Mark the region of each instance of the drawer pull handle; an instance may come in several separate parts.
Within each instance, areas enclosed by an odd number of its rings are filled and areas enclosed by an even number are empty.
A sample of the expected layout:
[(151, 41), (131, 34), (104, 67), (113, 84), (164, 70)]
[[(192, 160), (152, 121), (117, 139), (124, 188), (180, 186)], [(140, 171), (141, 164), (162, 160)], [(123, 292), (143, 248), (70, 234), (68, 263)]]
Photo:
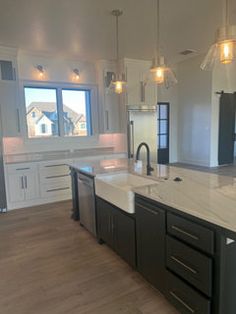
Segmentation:
[(69, 175), (67, 174), (63, 175), (59, 175), (51, 176), (47, 176), (46, 179), (60, 178), (65, 177), (69, 177)]
[(28, 167), (24, 168), (17, 168), (16, 171), (30, 170), (30, 168)]
[(177, 231), (195, 240), (199, 240), (199, 237), (195, 236), (196, 235), (191, 234), (188, 232), (174, 225), (171, 226), (173, 230)]
[(185, 302), (172, 291), (169, 291), (172, 296), (180, 303), (187, 309), (192, 313), (194, 314), (195, 312), (195, 310), (193, 309)]
[(149, 208), (138, 203), (137, 205), (147, 211), (152, 214), (157, 215), (159, 214), (159, 211), (156, 211)]
[(194, 274), (195, 274), (199, 273), (194, 269), (191, 267), (187, 265), (183, 262), (174, 256), (171, 256), (172, 261), (173, 260), (188, 270)]
[(49, 168), (54, 167), (66, 166), (66, 164), (55, 164), (53, 165), (46, 165), (45, 167)]
[(66, 188), (60, 188), (50, 189), (45, 192), (51, 192), (60, 191), (67, 190), (71, 189), (68, 187), (64, 187)]

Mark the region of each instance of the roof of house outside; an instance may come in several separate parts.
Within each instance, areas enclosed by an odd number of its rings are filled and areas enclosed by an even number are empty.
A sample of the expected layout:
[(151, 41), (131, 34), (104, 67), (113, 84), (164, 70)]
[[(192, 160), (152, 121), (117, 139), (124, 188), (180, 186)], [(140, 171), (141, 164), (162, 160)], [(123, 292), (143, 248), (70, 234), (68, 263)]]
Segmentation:
[[(56, 111), (55, 108), (57, 108), (56, 103), (52, 102), (33, 102), (26, 108), (28, 109), (27, 114), (34, 108), (36, 108), (48, 116), (48, 113), (52, 113)], [(83, 122), (84, 115), (79, 113), (77, 113), (65, 105), (63, 105), (64, 111), (68, 113), (68, 118), (70, 118), (74, 125), (75, 124), (82, 119)]]

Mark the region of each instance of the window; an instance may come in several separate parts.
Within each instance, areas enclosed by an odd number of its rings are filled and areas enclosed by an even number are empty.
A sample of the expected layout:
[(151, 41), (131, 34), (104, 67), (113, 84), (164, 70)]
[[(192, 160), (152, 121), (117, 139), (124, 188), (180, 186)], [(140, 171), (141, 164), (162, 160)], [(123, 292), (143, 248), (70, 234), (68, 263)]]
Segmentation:
[(88, 91), (80, 90), (76, 90), (62, 89), (63, 114), (63, 118), (64, 130), (66, 136), (84, 136), (91, 135), (90, 125), (89, 120), (90, 122), (90, 102), (89, 100), (90, 96)]
[(41, 127), (41, 133), (44, 134), (46, 133), (46, 124), (42, 124)]
[[(51, 137), (54, 136), (58, 136), (58, 125), (57, 102), (57, 93), (56, 89), (42, 88), (28, 87), (24, 88), (25, 97), (26, 115), (28, 135), (29, 138), (36, 138), (46, 134)], [(55, 125), (54, 132), (46, 132), (46, 125)]]
[(51, 137), (66, 136), (66, 137), (73, 136), (88, 136), (92, 135), (91, 114), (91, 91), (83, 89), (70, 89), (58, 87), (45, 87), (25, 86), (24, 90), (26, 113), (27, 130), (29, 138)]

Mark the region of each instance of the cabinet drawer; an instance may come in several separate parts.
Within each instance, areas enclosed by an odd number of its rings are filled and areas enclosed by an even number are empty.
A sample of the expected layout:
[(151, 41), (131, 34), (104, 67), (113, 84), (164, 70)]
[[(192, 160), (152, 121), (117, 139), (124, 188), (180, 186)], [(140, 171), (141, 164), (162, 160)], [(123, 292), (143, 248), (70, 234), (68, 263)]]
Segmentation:
[(207, 253), (214, 254), (214, 232), (196, 223), (190, 221), (186, 219), (168, 212), (167, 217), (167, 229), (168, 233), (173, 235), (182, 240)]
[(210, 314), (211, 310), (210, 311), (211, 304), (209, 300), (201, 295), (178, 278), (169, 272), (167, 272), (167, 297), (174, 306), (179, 310), (181, 314)]
[(211, 296), (212, 291), (212, 260), (208, 257), (201, 253), (191, 248), (177, 240), (168, 236), (167, 235), (166, 241), (167, 247), (166, 254), (167, 263), (167, 267), (172, 270), (208, 296)]
[(63, 183), (67, 185), (67, 184), (71, 185), (71, 176), (69, 175), (61, 175), (59, 176), (43, 177), (40, 178), (40, 184), (48, 184), (55, 185), (55, 186), (59, 184), (63, 184)]
[(37, 170), (37, 166), (36, 164), (28, 163), (18, 163), (20, 164), (15, 164), (7, 165), (6, 168), (8, 174), (12, 173), (16, 174), (19, 173), (19, 174), (28, 172), (35, 171)]
[(71, 192), (71, 188), (68, 186), (64, 187), (52, 188), (45, 189), (41, 191), (41, 194), (43, 198), (53, 198), (58, 197), (58, 199), (68, 197), (69, 200), (72, 197)]
[(43, 165), (40, 165), (40, 176), (41, 178), (46, 177), (44, 178), (53, 177), (69, 174), (70, 172), (70, 170), (68, 165), (62, 162), (58, 163), (55, 163)]

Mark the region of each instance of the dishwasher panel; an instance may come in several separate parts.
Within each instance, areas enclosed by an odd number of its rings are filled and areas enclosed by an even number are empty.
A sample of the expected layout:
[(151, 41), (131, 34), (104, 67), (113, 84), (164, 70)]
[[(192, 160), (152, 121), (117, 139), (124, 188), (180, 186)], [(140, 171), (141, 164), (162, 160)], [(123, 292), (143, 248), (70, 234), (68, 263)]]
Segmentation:
[(79, 172), (78, 179), (78, 189), (79, 203), (80, 219), (80, 223), (89, 231), (94, 235), (96, 236), (96, 220), (95, 201), (94, 180), (94, 179), (80, 173)]

